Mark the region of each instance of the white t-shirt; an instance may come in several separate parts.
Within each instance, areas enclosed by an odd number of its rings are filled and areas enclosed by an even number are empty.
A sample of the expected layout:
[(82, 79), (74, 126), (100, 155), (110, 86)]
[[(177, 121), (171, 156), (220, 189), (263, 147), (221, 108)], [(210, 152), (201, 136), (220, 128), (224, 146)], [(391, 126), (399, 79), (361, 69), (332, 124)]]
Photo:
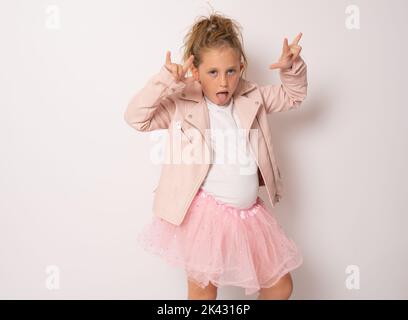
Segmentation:
[(218, 200), (242, 209), (251, 207), (256, 201), (258, 194), (259, 186), (258, 173), (258, 167), (250, 148), (244, 137), (244, 130), (241, 129), (239, 119), (235, 111), (233, 98), (228, 106), (219, 106), (213, 103), (204, 95), (209, 112), (210, 124), (211, 132), (210, 133), (213, 156), (209, 171), (201, 187), (208, 193)]

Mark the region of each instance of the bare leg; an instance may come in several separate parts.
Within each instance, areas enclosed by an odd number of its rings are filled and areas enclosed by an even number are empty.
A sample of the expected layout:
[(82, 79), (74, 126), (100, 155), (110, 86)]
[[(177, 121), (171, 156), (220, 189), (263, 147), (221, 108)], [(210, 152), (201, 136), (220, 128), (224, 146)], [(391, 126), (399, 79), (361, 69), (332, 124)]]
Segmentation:
[(287, 274), (280, 278), (280, 280), (273, 286), (269, 288), (261, 288), (260, 293), (257, 299), (260, 300), (285, 300), (289, 299), (290, 295), (292, 294), (293, 288), (293, 284), (292, 279), (290, 273), (287, 273)]
[(217, 287), (215, 286), (210, 282), (207, 287), (203, 288), (199, 286), (193, 281), (187, 278), (188, 284), (188, 300), (216, 300), (217, 294)]

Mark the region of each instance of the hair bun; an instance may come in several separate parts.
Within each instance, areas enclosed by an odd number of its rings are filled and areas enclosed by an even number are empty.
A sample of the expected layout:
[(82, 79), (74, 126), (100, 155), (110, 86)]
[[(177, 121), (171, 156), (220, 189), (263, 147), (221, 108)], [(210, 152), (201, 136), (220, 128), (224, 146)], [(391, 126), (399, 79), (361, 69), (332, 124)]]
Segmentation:
[(231, 48), (235, 50), (244, 65), (243, 69), (247, 69), (247, 59), (244, 52), (242, 34), (240, 31), (241, 27), (238, 22), (226, 16), (217, 13), (213, 13), (209, 17), (205, 16), (201, 16), (197, 18), (186, 35), (184, 37), (184, 46), (183, 61), (186, 62), (193, 53), (194, 57), (193, 64), (196, 69), (200, 66), (203, 60), (203, 53), (205, 48), (206, 49)]
[(207, 27), (207, 31), (211, 31), (217, 28), (217, 27), (213, 22), (211, 25)]

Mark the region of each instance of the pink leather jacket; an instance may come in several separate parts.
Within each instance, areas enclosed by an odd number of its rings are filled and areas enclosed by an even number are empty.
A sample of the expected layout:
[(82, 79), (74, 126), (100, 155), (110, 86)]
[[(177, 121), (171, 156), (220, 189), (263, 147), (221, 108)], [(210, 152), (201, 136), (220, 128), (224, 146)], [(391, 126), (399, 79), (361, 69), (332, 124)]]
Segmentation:
[[(208, 138), (209, 120), (209, 115), (200, 83), (196, 81), (191, 81), (187, 83), (180, 82), (176, 83), (172, 75), (163, 65), (158, 73), (149, 79), (145, 86), (136, 93), (129, 103), (124, 114), (125, 121), (137, 131), (149, 131), (161, 129), (167, 129), (167, 135), (165, 152), (167, 161), (163, 163), (159, 182), (155, 192), (153, 204), (153, 213), (176, 226), (181, 224), (196, 193), (206, 177), (210, 165), (210, 161), (175, 161), (180, 150), (194, 146), (199, 146), (208, 156), (211, 144)], [(300, 55), (291, 68), (280, 72), (281, 84), (262, 86), (241, 78), (234, 95), (234, 103), (242, 128), (246, 133), (246, 138), (253, 150), (257, 150), (258, 175), (261, 186), (265, 186), (270, 201), (273, 207), (281, 199), (283, 192), (282, 179), (274, 153), (271, 134), (267, 115), (273, 112), (280, 112), (298, 108), (307, 95), (307, 67)]]

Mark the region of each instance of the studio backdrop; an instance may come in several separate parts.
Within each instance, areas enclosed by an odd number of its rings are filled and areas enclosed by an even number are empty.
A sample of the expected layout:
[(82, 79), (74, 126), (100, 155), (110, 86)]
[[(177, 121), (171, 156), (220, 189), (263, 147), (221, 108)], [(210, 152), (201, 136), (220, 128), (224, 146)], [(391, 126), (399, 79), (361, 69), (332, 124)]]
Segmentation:
[[(288, 235), (297, 243), (303, 254), (304, 264), (293, 272), (294, 288), (292, 299), (408, 299), (407, 200), (408, 163), (407, 52), (406, 38), (408, 3), (404, 0), (370, 0), (203, 1), (61, 1), (19, 1), (5, 0), (0, 2), (0, 147), (0, 298), (5, 299), (115, 299), (186, 299), (187, 282), (183, 271), (142, 250), (136, 243), (136, 236), (152, 217), (153, 192), (158, 182), (161, 165), (151, 160), (158, 132), (137, 132), (124, 121), (124, 112), (131, 98), (165, 63), (166, 51), (170, 49), (174, 62), (181, 63), (183, 37), (198, 15), (206, 15), (213, 9), (240, 22), (249, 65), (246, 78), (261, 85), (280, 84), (279, 72), (267, 67), (279, 59), (283, 38), (293, 39), (299, 32), (303, 33), (301, 55), (308, 67), (308, 96), (299, 109), (269, 115), (274, 148), (284, 182), (284, 195), (280, 203), (272, 209)], [(226, 287), (219, 290), (219, 299), (246, 299), (242, 288)], [(260, 188), (260, 196), (267, 201), (266, 189)]]

